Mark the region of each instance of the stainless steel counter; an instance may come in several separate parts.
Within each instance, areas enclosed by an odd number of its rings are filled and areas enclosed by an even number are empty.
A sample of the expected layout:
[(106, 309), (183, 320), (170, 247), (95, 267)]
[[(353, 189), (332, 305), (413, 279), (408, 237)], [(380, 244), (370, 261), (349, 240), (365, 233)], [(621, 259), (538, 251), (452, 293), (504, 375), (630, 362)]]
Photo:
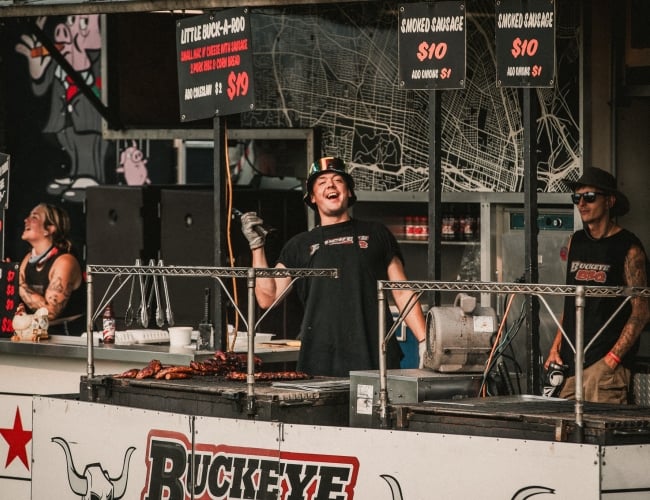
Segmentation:
[[(137, 363), (147, 363), (154, 358), (160, 360), (164, 364), (188, 365), (190, 361), (204, 359), (213, 355), (213, 351), (197, 351), (193, 348), (175, 347), (163, 344), (105, 345), (94, 345), (93, 351), (95, 360), (104, 360)], [(32, 342), (13, 342), (7, 339), (0, 339), (0, 353), (4, 353), (16, 355), (54, 357), (58, 358), (87, 359), (87, 346), (81, 344), (67, 344), (45, 340), (38, 343)], [(290, 362), (297, 360), (299, 348), (283, 345), (265, 344), (254, 351), (265, 363)]]
[[(154, 345), (143, 344), (139, 345), (126, 345), (122, 346), (110, 345), (95, 345), (93, 351), (95, 360), (106, 360), (136, 363), (147, 363), (153, 358), (159, 359), (163, 364), (187, 364), (191, 361), (200, 357), (204, 358), (211, 354), (207, 352), (202, 355), (193, 349), (177, 348), (171, 348), (167, 345)], [(38, 343), (32, 342), (13, 342), (9, 340), (0, 339), (0, 353), (16, 355), (78, 359), (87, 359), (88, 353), (87, 347), (82, 345), (55, 343), (45, 340)]]
[[(0, 392), (27, 394), (57, 394), (78, 392), (80, 377), (88, 374), (88, 347), (77, 338), (69, 340), (77, 344), (68, 344), (46, 340), (36, 343), (28, 341), (13, 342), (8, 339), (0, 339)], [(214, 351), (199, 351), (189, 348), (150, 344), (118, 345), (106, 345), (101, 344), (93, 346), (94, 374), (112, 374), (119, 373), (128, 369), (143, 366), (153, 359), (157, 359), (166, 365), (189, 365), (190, 361), (204, 359), (212, 356)], [(280, 344), (263, 344), (255, 351), (264, 364), (292, 362), (297, 361), (299, 348)]]

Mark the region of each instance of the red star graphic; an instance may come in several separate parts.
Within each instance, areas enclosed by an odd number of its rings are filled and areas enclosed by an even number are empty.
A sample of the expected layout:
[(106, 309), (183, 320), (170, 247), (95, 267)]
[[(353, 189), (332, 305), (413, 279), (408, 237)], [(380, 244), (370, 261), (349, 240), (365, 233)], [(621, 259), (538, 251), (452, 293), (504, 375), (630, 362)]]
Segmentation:
[(32, 440), (32, 431), (23, 430), (19, 408), (17, 407), (14, 421), (13, 428), (0, 428), (0, 434), (9, 445), (9, 449), (5, 466), (5, 468), (9, 466), (15, 458), (19, 458), (29, 471), (29, 466), (27, 456), (27, 444)]

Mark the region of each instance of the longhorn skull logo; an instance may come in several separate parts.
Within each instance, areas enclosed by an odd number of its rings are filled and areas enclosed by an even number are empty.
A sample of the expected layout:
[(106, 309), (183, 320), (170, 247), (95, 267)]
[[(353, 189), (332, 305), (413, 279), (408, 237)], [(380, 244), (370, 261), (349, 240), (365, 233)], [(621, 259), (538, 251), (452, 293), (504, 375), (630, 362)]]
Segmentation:
[(71, 490), (83, 500), (118, 500), (122, 498), (126, 491), (128, 476), (128, 468), (131, 456), (136, 447), (129, 447), (125, 454), (122, 472), (117, 478), (112, 478), (106, 470), (99, 463), (87, 464), (82, 475), (76, 471), (68, 443), (63, 438), (55, 437), (51, 440), (60, 445), (66, 456), (68, 475), (68, 480)]

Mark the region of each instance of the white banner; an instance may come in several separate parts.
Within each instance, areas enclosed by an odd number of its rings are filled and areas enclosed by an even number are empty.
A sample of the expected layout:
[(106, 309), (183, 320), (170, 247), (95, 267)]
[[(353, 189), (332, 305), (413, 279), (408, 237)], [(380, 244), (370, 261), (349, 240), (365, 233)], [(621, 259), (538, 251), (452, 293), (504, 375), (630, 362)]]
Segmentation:
[[(189, 416), (34, 396), (32, 499), (55, 498), (60, 500), (86, 498), (108, 499), (190, 500), (191, 469), (196, 471), (195, 499), (277, 498), (284, 500), (309, 499), (348, 500), (352, 499), (401, 500), (446, 498), (521, 499), (532, 496), (579, 499), (600, 498), (600, 446), (370, 429), (342, 428)], [(636, 446), (634, 459), (647, 464), (650, 449)], [(625, 468), (613, 465), (609, 485), (621, 484), (617, 472)]]

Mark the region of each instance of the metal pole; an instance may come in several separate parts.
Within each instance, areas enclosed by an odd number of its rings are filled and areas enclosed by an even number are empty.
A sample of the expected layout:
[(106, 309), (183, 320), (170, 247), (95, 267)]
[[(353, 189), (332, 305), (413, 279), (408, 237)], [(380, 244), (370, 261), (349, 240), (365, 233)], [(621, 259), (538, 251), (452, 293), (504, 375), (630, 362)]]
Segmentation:
[(380, 354), (379, 359), (379, 383), (380, 387), (379, 394), (379, 419), (381, 428), (389, 428), (387, 405), (388, 407), (387, 382), (386, 339), (386, 330), (385, 295), (382, 282), (378, 281), (378, 326), (379, 338), (378, 336)]
[(86, 273), (87, 277), (87, 322), (86, 326), (87, 342), (87, 375), (89, 379), (94, 377), (94, 360), (93, 343), (94, 339), (93, 336), (93, 323), (92, 319), (93, 313), (93, 282), (92, 273), (87, 269)]
[[(222, 170), (222, 161), (224, 149), (228, 146), (224, 144), (224, 136), (222, 129), (221, 117), (215, 117), (213, 121), (213, 195), (213, 232), (214, 236), (213, 255), (213, 265), (218, 267), (223, 265), (225, 244), (224, 228), (226, 227), (225, 218), (226, 212), (223, 197), (223, 189), (224, 175), (230, 175), (227, 164)], [(213, 281), (212, 294), (214, 298), (213, 306), (213, 322), (214, 328), (211, 346), (216, 350), (222, 349), (227, 346), (228, 340), (226, 328), (225, 313), (222, 303), (223, 296), (221, 288)]]
[[(431, 90), (429, 96), (429, 193), (428, 202), (429, 234), (428, 253), (430, 261), (427, 270), (427, 279), (432, 280), (440, 280), (442, 276), (441, 266), (441, 215), (442, 211), (441, 162), (441, 103), (436, 90)], [(434, 305), (439, 306), (441, 301), (441, 292), (434, 292)]]
[[(524, 227), (525, 249), (525, 276), (528, 283), (537, 283), (539, 279), (538, 266), (538, 234), (537, 219), (538, 213), (537, 194), (536, 145), (535, 136), (537, 108), (531, 97), (533, 91), (526, 87), (523, 92), (524, 152), (523, 156), (524, 166), (524, 210), (525, 222)], [(527, 366), (527, 393), (532, 394), (541, 394), (540, 360), (539, 333), (539, 304), (536, 296), (527, 296), (526, 301), (527, 312), (526, 321), (528, 334), (526, 338)]]
[(255, 315), (256, 300), (255, 295), (255, 285), (256, 277), (254, 268), (250, 268), (247, 273), (248, 303), (247, 318), (248, 322), (247, 369), (247, 414), (251, 417), (255, 415), (255, 398), (254, 389), (255, 377), (254, 354)]
[(584, 352), (584, 319), (585, 297), (585, 291), (584, 286), (576, 286), (575, 312), (576, 316), (575, 363), (575, 395), (576, 399), (575, 406), (575, 410), (576, 430), (578, 442), (582, 442), (584, 434), (583, 421), (583, 374)]

